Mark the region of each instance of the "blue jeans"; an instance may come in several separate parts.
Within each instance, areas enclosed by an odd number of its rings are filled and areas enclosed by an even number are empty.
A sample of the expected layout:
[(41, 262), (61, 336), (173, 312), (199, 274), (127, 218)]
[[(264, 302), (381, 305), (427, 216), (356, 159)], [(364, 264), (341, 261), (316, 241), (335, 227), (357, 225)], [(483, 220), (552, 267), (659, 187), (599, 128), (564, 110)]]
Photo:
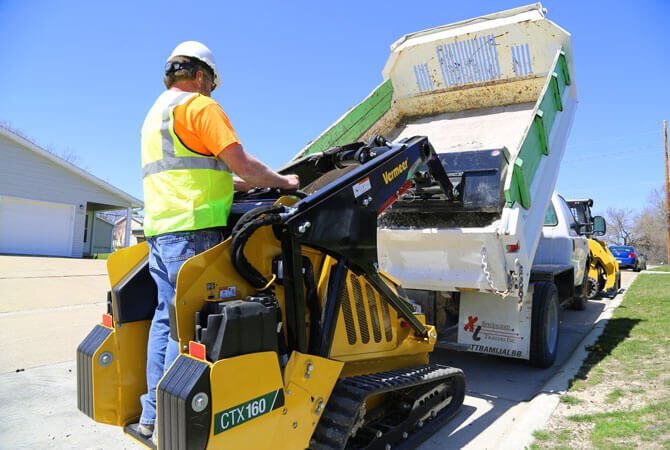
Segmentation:
[(148, 392), (141, 396), (142, 413), (139, 422), (144, 425), (154, 425), (156, 418), (156, 388), (160, 379), (179, 353), (178, 342), (170, 337), (170, 330), (168, 305), (174, 302), (177, 273), (187, 259), (216, 245), (223, 240), (223, 233), (219, 231), (207, 230), (198, 230), (163, 234), (158, 236), (151, 237), (146, 240), (150, 248), (149, 263), (149, 270), (157, 286), (158, 302), (150, 328), (148, 340), (147, 355), (147, 367), (146, 371)]

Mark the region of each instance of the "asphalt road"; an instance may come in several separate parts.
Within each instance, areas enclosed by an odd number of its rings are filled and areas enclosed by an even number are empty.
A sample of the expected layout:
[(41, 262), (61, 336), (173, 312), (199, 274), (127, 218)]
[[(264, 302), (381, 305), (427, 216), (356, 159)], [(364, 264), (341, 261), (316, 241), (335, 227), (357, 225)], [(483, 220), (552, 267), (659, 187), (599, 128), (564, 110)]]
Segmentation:
[[(0, 449), (142, 449), (118, 428), (95, 423), (76, 409), (76, 369), (74, 361), (76, 347), (99, 319), (105, 307), (105, 293), (108, 288), (104, 261), (0, 256), (0, 401)], [(515, 421), (528, 412), (528, 404), (579, 345), (584, 335), (591, 330), (610, 300), (589, 301), (586, 311), (562, 311), (558, 360), (552, 368), (541, 370), (530, 368), (521, 361), (476, 354), (441, 351), (434, 353), (434, 361), (462, 368), (466, 375), (468, 390), (464, 405), (453, 420), (421, 446), (422, 450), (459, 448), (496, 449), (507, 436)], [(636, 274), (623, 271), (622, 284), (627, 287)]]

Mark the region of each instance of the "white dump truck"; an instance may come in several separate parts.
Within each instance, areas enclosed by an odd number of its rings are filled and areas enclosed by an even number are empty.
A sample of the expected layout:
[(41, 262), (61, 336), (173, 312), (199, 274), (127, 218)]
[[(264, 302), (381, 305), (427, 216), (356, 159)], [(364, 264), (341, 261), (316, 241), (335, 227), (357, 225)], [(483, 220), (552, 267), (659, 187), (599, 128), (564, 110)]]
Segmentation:
[(577, 98), (569, 33), (546, 18), (546, 11), (539, 3), (406, 35), (391, 45), (391, 54), (383, 70), (384, 80), (368, 97), (345, 114), (297, 155), (303, 156), (380, 135), (396, 142), (417, 135), (428, 136), (450, 180), (436, 180), (420, 174), (407, 181), (398, 201), (380, 217), (377, 236), (379, 268), (400, 280), (410, 296), (439, 328), (440, 346), (528, 360), (537, 367), (553, 365), (557, 350), (559, 302), (572, 303), (581, 292), (573, 284), (576, 275), (571, 264), (533, 264), (577, 104)]

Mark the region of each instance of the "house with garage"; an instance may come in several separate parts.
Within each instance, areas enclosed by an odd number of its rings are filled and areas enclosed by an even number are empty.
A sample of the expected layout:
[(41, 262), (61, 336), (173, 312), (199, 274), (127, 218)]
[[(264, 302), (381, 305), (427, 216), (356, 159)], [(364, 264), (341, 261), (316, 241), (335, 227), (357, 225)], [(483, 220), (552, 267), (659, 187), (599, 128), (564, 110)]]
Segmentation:
[[(97, 217), (95, 213), (114, 210), (124, 210), (130, 219), (133, 209), (142, 208), (143, 202), (72, 164), (45, 150), (14, 131), (0, 126), (0, 218), (0, 253), (13, 254), (78, 257), (85, 257), (111, 250), (113, 224)], [(131, 234), (129, 229), (125, 235), (129, 238)], [(124, 245), (130, 244), (128, 238)]]
[[(113, 240), (112, 244), (114, 248), (119, 248), (127, 246), (126, 240), (127, 224), (127, 219), (125, 216), (120, 218), (114, 223), (113, 234)], [(131, 234), (129, 240), (129, 245), (133, 245), (146, 240), (144, 235), (143, 226), (143, 218), (139, 217), (133, 216), (131, 223)]]

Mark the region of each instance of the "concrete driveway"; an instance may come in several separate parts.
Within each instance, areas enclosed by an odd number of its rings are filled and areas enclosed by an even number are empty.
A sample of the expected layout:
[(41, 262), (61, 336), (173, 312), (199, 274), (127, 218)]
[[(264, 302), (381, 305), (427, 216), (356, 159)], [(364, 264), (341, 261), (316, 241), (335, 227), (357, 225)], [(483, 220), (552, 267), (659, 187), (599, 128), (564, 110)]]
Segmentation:
[(0, 340), (4, 348), (0, 355), (0, 373), (30, 368), (74, 359), (77, 345), (88, 333), (93, 324), (99, 321), (105, 309), (106, 293), (109, 289), (106, 271), (106, 261), (100, 260), (15, 256), (0, 256)]
[(77, 347), (106, 309), (106, 293), (109, 289), (106, 271), (106, 261), (60, 258), (9, 256), (0, 255), (0, 383), (0, 449), (141, 449), (117, 428), (95, 423), (76, 409), (76, 375), (75, 356)]
[[(76, 368), (74, 360), (76, 348), (104, 312), (106, 292), (109, 288), (104, 261), (55, 258), (0, 256), (0, 381), (0, 449), (143, 449), (118, 428), (95, 423), (76, 409)], [(505, 448), (500, 442), (510, 441), (510, 430), (529, 413), (529, 401), (538, 394), (579, 346), (582, 339), (600, 319), (602, 313), (612, 300), (589, 301), (586, 311), (563, 311), (561, 318), (561, 334), (558, 361), (552, 368), (541, 370), (531, 368), (520, 361), (475, 354), (439, 351), (434, 354), (435, 361), (462, 368), (466, 375), (468, 391), (463, 408), (451, 422), (422, 445), (421, 449), (482, 448)], [(636, 274), (623, 271), (623, 286), (627, 287)]]

